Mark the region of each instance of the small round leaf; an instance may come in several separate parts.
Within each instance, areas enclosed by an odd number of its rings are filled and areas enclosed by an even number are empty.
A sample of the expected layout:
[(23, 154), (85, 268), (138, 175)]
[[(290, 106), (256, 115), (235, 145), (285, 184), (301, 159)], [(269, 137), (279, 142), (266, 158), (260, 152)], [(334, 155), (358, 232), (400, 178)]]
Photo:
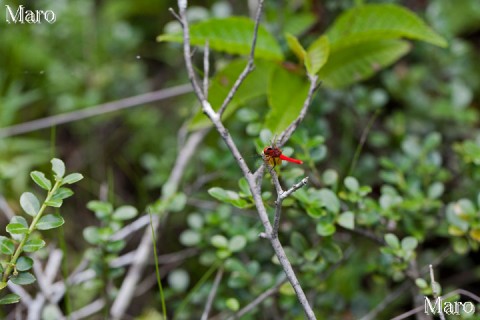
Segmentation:
[(11, 304), (18, 303), (20, 300), (20, 296), (19, 296), (16, 294), (8, 294), (6, 295), (0, 299), (0, 305)]
[(51, 161), (52, 166), (52, 170), (58, 178), (63, 178), (63, 177), (65, 173), (65, 165), (63, 161), (59, 159), (55, 158), (54, 157)]
[(27, 285), (32, 283), (36, 281), (36, 278), (31, 273), (27, 272), (20, 272), (17, 276), (13, 276), (11, 279), (12, 283), (19, 285)]
[(45, 241), (40, 239), (31, 239), (27, 241), (23, 248), (23, 251), (28, 252), (33, 252), (37, 251), (46, 245)]
[(127, 205), (117, 208), (114, 212), (112, 218), (115, 220), (128, 220), (133, 218), (137, 216), (138, 212), (138, 211), (135, 207)]
[(31, 216), (36, 216), (40, 208), (40, 204), (36, 196), (32, 193), (28, 192), (25, 192), (21, 195), (20, 200), (20, 204), (22, 208), (25, 212)]
[(17, 261), (16, 265), (16, 269), (19, 271), (26, 271), (32, 268), (33, 264), (33, 260), (30, 258), (25, 256), (21, 256)]
[(52, 186), (51, 181), (47, 178), (43, 172), (35, 171), (34, 171), (29, 174), (34, 182), (43, 189), (48, 190), (50, 190)]
[(58, 214), (48, 214), (50, 215), (46, 215), (41, 218), (40, 219), (36, 225), (36, 229), (41, 230), (47, 230), (59, 227), (64, 224), (64, 219)]

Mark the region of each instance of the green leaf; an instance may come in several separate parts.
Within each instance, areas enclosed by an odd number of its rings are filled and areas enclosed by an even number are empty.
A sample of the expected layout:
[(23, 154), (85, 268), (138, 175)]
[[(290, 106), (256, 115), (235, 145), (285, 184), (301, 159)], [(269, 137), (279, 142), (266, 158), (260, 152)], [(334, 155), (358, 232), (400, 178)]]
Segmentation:
[(95, 201), (89, 201), (87, 204), (87, 208), (92, 211), (95, 212), (96, 216), (100, 219), (102, 219), (108, 216), (113, 213), (113, 205), (107, 202), (99, 201), (93, 200)]
[[(229, 104), (221, 119), (224, 120), (231, 116), (238, 108), (252, 99), (265, 95), (267, 91), (267, 85), (269, 77), (274, 65), (273, 63), (259, 60), (255, 62), (255, 68), (243, 82)], [(243, 58), (230, 63), (220, 71), (210, 80), (209, 95), (209, 101), (216, 112), (219, 109), (238, 77), (242, 72), (247, 62)], [(200, 109), (192, 120), (189, 126), (190, 131), (211, 126), (212, 124), (210, 120)]]
[(65, 173), (65, 165), (63, 161), (59, 159), (55, 158), (54, 157), (51, 161), (52, 166), (52, 170), (55, 174), (55, 176), (62, 179)]
[(51, 207), (55, 207), (58, 208), (62, 206), (63, 202), (63, 200), (59, 199), (50, 199), (50, 200), (45, 202), (46, 205)]
[(239, 310), (240, 306), (240, 305), (239, 301), (235, 298), (228, 298), (225, 303), (228, 309), (229, 309), (235, 312)]
[(25, 212), (31, 216), (36, 216), (38, 212), (40, 209), (40, 204), (36, 196), (32, 193), (28, 192), (25, 192), (21, 195), (20, 200), (20, 204), (22, 208)]
[(36, 278), (31, 273), (27, 272), (21, 272), (16, 276), (14, 276), (10, 278), (11, 282), (18, 285), (26, 285), (31, 284), (36, 281)]
[(37, 251), (45, 246), (45, 241), (41, 239), (31, 239), (27, 241), (23, 248), (23, 251), (28, 252), (33, 252)]
[(200, 234), (196, 231), (190, 230), (184, 230), (180, 235), (180, 241), (183, 245), (188, 246), (195, 246), (200, 243), (202, 239)]
[(344, 228), (353, 230), (355, 225), (355, 222), (354, 213), (350, 211), (346, 211), (339, 215), (337, 222), (340, 226), (344, 227)]
[(34, 171), (30, 173), (30, 175), (32, 179), (37, 185), (46, 190), (50, 190), (52, 186), (51, 181), (47, 178), (43, 172), (35, 171)]
[(174, 212), (178, 212), (182, 210), (185, 206), (187, 201), (186, 195), (182, 192), (178, 192), (168, 199), (168, 202), (167, 209)]
[(64, 220), (63, 217), (58, 214), (50, 214), (42, 217), (40, 219), (36, 225), (36, 229), (41, 230), (47, 230), (59, 227), (64, 224)]
[(340, 201), (339, 201), (337, 196), (334, 192), (329, 189), (324, 188), (318, 191), (319, 200), (323, 206), (327, 208), (327, 210), (331, 211), (331, 212), (335, 213), (339, 212), (340, 208)]
[(11, 234), (24, 234), (28, 232), (28, 228), (26, 227), (20, 223), (9, 223), (6, 227), (6, 231)]
[(353, 192), (357, 192), (359, 188), (359, 184), (356, 178), (349, 176), (344, 179), (344, 183), (347, 188), (348, 189)]
[(105, 247), (107, 252), (113, 253), (117, 253), (124, 249), (126, 245), (126, 244), (125, 240), (118, 240), (114, 241), (111, 241), (107, 243), (106, 247)]
[(101, 241), (100, 234), (99, 236), (99, 231), (98, 227), (94, 226), (90, 226), (83, 229), (83, 236), (85, 240), (89, 243), (93, 245), (96, 245), (100, 243)]
[(399, 249), (400, 247), (400, 243), (397, 236), (396, 235), (391, 233), (387, 233), (386, 235), (385, 233), (384, 239), (388, 246), (394, 249)]
[(322, 67), (324, 66), (328, 59), (330, 51), (329, 41), (328, 37), (324, 35), (320, 37), (311, 44), (307, 50), (307, 54), (305, 60), (305, 66), (307, 71), (310, 75), (314, 75), (319, 72)]
[(421, 40), (442, 47), (446, 47), (447, 43), (445, 39), (436, 33), (418, 17), (412, 12), (400, 6), (392, 4), (369, 4), (367, 5), (357, 6), (345, 12), (337, 19), (332, 27), (327, 32), (330, 42), (337, 47), (348, 46), (355, 42), (385, 39), (397, 39), (402, 37), (415, 40)]
[(320, 250), (322, 255), (328, 262), (333, 263), (337, 263), (343, 258), (343, 254), (341, 248), (336, 244), (333, 242), (329, 241), (321, 245), (321, 250)]
[(213, 246), (217, 248), (227, 248), (228, 246), (228, 240), (222, 235), (215, 235), (211, 237), (210, 241)]
[(293, 248), (294, 249), (298, 252), (302, 252), (306, 250), (308, 247), (308, 243), (304, 236), (300, 233), (295, 231), (291, 234), (290, 238), (290, 242)]
[(334, 225), (329, 223), (318, 223), (316, 227), (317, 234), (318, 234), (325, 237), (329, 236), (335, 233), (336, 229)]
[(283, 132), (298, 116), (303, 106), (305, 100), (308, 94), (309, 86), (305, 76), (290, 72), (287, 69), (277, 66), (272, 73), (268, 85), (268, 99), (270, 110), (266, 117), (265, 127), (270, 130), (273, 134), (277, 134)]
[(240, 195), (236, 192), (230, 190), (226, 190), (218, 187), (213, 187), (208, 190), (208, 193), (213, 197), (223, 202), (228, 203), (240, 208), (244, 208), (250, 205), (248, 203), (246, 200), (240, 198)]
[(303, 13), (299, 12), (295, 12), (286, 17), (284, 21), (284, 29), (285, 33), (289, 33), (293, 35), (298, 36), (309, 29), (317, 21), (317, 17), (313, 13), (307, 12)]
[(302, 62), (304, 61), (307, 54), (307, 53), (296, 37), (291, 34), (287, 33), (285, 36), (287, 41), (288, 46), (293, 53), (295, 54), (298, 59)]
[(240, 251), (245, 247), (247, 243), (247, 238), (246, 240), (245, 236), (240, 235), (236, 235), (229, 240), (228, 245), (228, 249), (232, 252), (236, 252)]
[(11, 255), (13, 254), (15, 250), (15, 246), (12, 240), (4, 236), (0, 236), (0, 252), (7, 255)]
[(401, 244), (402, 249), (406, 251), (411, 251), (415, 250), (418, 245), (418, 242), (416, 238), (410, 236), (408, 237), (404, 237), (406, 238), (402, 239)]
[(33, 264), (33, 259), (30, 258), (25, 256), (23, 256), (19, 258), (16, 263), (16, 267), (17, 271), (26, 271), (32, 268)]
[(350, 45), (337, 48), (332, 46), (330, 52), (329, 59), (319, 73), (319, 77), (326, 86), (334, 88), (342, 88), (371, 76), (383, 68), (388, 66), (407, 53), (410, 49), (409, 43), (401, 40), (373, 40), (371, 41), (357, 42), (350, 43)]
[(74, 193), (71, 189), (67, 188), (59, 188), (52, 197), (51, 200), (62, 200), (67, 198), (73, 195)]
[(78, 173), (72, 173), (66, 176), (66, 177), (62, 179), (62, 185), (67, 184), (72, 184), (77, 182), (83, 179), (84, 178), (82, 174)]
[[(244, 17), (231, 17), (227, 18), (213, 18), (190, 26), (190, 41), (193, 46), (204, 46), (207, 40), (211, 49), (233, 54), (246, 55), (250, 53), (253, 37), (254, 23), (251, 19)], [(282, 61), (283, 55), (280, 46), (272, 35), (260, 24), (258, 31), (257, 41), (255, 51), (255, 58), (261, 58), (269, 60)], [(157, 41), (183, 42), (183, 33), (176, 33), (172, 34), (164, 34), (157, 37)]]
[(127, 205), (126, 206), (122, 206), (116, 209), (113, 214), (112, 218), (115, 220), (128, 220), (133, 218), (137, 216), (138, 215), (138, 211), (135, 207)]
[(11, 304), (18, 303), (20, 300), (20, 296), (19, 296), (16, 294), (8, 294), (6, 295), (0, 299), (0, 305)]

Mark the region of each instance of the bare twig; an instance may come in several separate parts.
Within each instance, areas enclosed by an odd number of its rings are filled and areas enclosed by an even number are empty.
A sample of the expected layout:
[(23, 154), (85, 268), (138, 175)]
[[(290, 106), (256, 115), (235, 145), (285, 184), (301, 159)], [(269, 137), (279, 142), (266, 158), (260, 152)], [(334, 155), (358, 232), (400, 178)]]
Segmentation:
[(250, 52), (247, 64), (229, 92), (218, 112), (219, 116), (222, 116), (226, 108), (233, 98), (238, 89), (250, 72), (254, 71), (254, 57), (260, 22), (263, 6), (264, 0), (260, 0), (258, 3), (255, 19), (255, 24), (253, 38)]
[(15, 216), (14, 210), (12, 209), (6, 200), (3, 195), (0, 194), (0, 210), (4, 213), (5, 217), (9, 220)]
[(0, 138), (3, 138), (30, 132), (58, 125), (77, 121), (91, 117), (140, 105), (169, 98), (191, 92), (191, 87), (188, 85), (182, 85), (171, 88), (164, 89), (143, 94), (119, 100), (102, 104), (68, 113), (60, 114), (36, 120), (31, 121), (16, 125), (0, 129)]
[(207, 303), (206, 303), (204, 311), (202, 315), (201, 320), (207, 320), (217, 291), (219, 285), (222, 279), (224, 271), (223, 267), (220, 267), (217, 272), (213, 285), (207, 299)]
[(277, 199), (275, 202), (275, 214), (272, 234), (270, 235), (273, 237), (278, 237), (278, 232), (280, 221), (282, 206), (283, 200), (300, 188), (306, 185), (308, 181), (308, 177), (304, 178), (298, 183), (294, 185), (287, 191), (283, 191), (279, 182), (276, 172), (272, 172), (272, 178), (276, 187), (277, 193)]
[[(261, 197), (260, 188), (256, 183), (257, 179), (251, 172), (243, 157), (239, 151), (230, 134), (221, 121), (221, 112), (216, 113), (206, 99), (197, 81), (194, 70), (191, 58), (191, 54), (189, 28), (186, 14), (187, 0), (178, 0), (179, 12), (179, 16), (182, 22), (183, 30), (183, 40), (184, 58), (188, 76), (192, 84), (195, 93), (202, 106), (203, 111), (210, 119), (230, 150), (247, 181), (260, 219), (265, 229), (265, 234), (271, 235), (273, 230), (269, 220), (265, 206)], [(301, 304), (308, 319), (316, 319), (303, 290), (300, 285), (294, 271), (278, 238), (269, 236), (269, 239), (273, 249), (287, 277), (293, 288), (300, 303)], [(285, 141), (290, 137), (293, 132), (305, 115), (307, 109), (316, 86), (316, 76), (311, 77), (312, 84), (308, 95), (298, 119), (289, 127), (283, 135)]]
[(295, 120), (295, 121), (290, 124), (285, 131), (280, 134), (277, 141), (277, 146), (282, 147), (289, 139), (298, 126), (303, 120), (306, 115), (311, 102), (313, 98), (313, 95), (317, 88), (318, 88), (319, 84), (317, 84), (318, 76), (309, 76), (310, 85), (307, 96), (305, 100), (301, 111), (299, 115)]
[(204, 60), (203, 65), (204, 63), (204, 69), (203, 88), (203, 92), (205, 96), (206, 99), (208, 99), (209, 79), (209, 43), (208, 39), (205, 43), (204, 50)]

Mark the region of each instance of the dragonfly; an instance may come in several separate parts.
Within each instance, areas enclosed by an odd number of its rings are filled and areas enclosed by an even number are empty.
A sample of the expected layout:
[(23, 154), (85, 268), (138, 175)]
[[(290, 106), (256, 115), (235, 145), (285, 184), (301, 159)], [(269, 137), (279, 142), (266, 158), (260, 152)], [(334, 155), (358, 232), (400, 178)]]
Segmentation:
[(303, 164), (303, 161), (285, 156), (284, 154), (283, 156), (282, 150), (277, 147), (273, 144), (273, 145), (265, 147), (263, 151), (263, 153), (267, 162), (274, 168), (276, 165), (280, 165), (282, 162), (282, 160), (297, 164)]

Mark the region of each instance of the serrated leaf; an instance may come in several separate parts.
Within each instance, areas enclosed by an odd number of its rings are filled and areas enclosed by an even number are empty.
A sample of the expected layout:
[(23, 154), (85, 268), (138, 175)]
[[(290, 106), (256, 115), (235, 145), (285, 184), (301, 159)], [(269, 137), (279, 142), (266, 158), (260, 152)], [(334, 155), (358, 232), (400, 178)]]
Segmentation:
[(62, 179), (62, 185), (65, 184), (72, 184), (77, 182), (83, 179), (83, 175), (79, 173), (72, 173), (66, 176), (66, 177)]
[(26, 271), (32, 268), (33, 264), (33, 259), (32, 259), (29, 257), (23, 256), (19, 258), (16, 263), (16, 267), (17, 271)]
[(58, 214), (50, 214), (42, 217), (40, 219), (36, 225), (36, 229), (41, 230), (47, 230), (59, 227), (64, 224), (64, 220), (63, 217)]
[(20, 204), (22, 208), (25, 212), (31, 216), (36, 216), (40, 208), (40, 204), (36, 196), (32, 193), (28, 192), (25, 192), (21, 195), (20, 200)]
[[(250, 53), (252, 42), (255, 22), (250, 19), (245, 17), (231, 17), (227, 18), (213, 18), (190, 26), (190, 41), (193, 46), (204, 46), (207, 40), (211, 49), (233, 54), (246, 55)], [(270, 60), (283, 61), (283, 55), (280, 47), (274, 37), (261, 25), (259, 26), (255, 53), (255, 58), (261, 58)], [(176, 33), (172, 34), (164, 34), (157, 37), (157, 41), (183, 42), (183, 33)]]
[(48, 190), (50, 190), (52, 186), (51, 181), (47, 178), (43, 172), (35, 171), (34, 171), (29, 174), (34, 182), (43, 189)]
[(272, 73), (268, 85), (268, 91), (267, 91), (270, 110), (266, 116), (265, 127), (275, 134), (278, 134), (284, 131), (298, 116), (302, 108), (309, 91), (309, 84), (306, 80), (306, 77), (295, 73), (290, 72), (281, 66), (277, 66)]
[[(231, 116), (237, 109), (252, 99), (265, 95), (267, 91), (267, 83), (274, 64), (270, 62), (260, 60), (255, 62), (255, 68), (243, 82), (229, 104), (221, 119), (224, 120)], [(233, 61), (226, 66), (220, 71), (210, 80), (209, 95), (209, 101), (216, 112), (219, 109), (238, 77), (244, 69), (247, 62), (243, 59)], [(211, 126), (213, 125), (210, 120), (200, 109), (192, 120), (189, 126), (189, 130), (195, 130)]]
[(385, 39), (397, 39), (402, 37), (415, 40), (421, 40), (442, 47), (446, 47), (447, 43), (445, 39), (436, 33), (423, 21), (412, 12), (405, 8), (394, 4), (368, 4), (355, 7), (346, 11), (337, 19), (332, 27), (327, 32), (330, 41), (337, 46), (349, 46), (354, 42)]
[(63, 177), (65, 173), (65, 165), (63, 161), (59, 159), (55, 158), (54, 157), (51, 161), (52, 166), (52, 170), (58, 178), (63, 178)]
[(113, 220), (128, 220), (133, 218), (137, 216), (138, 215), (138, 211), (135, 207), (127, 205), (119, 207), (115, 210), (112, 216)]
[(4, 236), (0, 236), (0, 252), (7, 255), (11, 255), (13, 254), (15, 250), (15, 246), (12, 240)]
[(296, 37), (291, 34), (288, 33), (284, 35), (287, 41), (287, 44), (291, 51), (295, 54), (298, 59), (302, 62), (304, 61), (307, 53)]
[(14, 276), (10, 278), (10, 281), (15, 284), (20, 285), (26, 285), (34, 283), (36, 280), (36, 278), (31, 273), (27, 272), (21, 272), (16, 276)]
[(339, 225), (347, 229), (354, 229), (355, 225), (355, 220), (353, 212), (347, 211), (339, 215), (337, 222)]
[(45, 246), (45, 241), (41, 239), (31, 239), (27, 241), (23, 248), (23, 251), (28, 252), (33, 252), (37, 251)]
[(313, 75), (319, 72), (321, 68), (325, 65), (329, 57), (330, 49), (329, 40), (326, 35), (321, 36), (311, 44), (307, 50), (307, 54), (305, 60), (305, 66), (309, 74)]
[(341, 88), (367, 78), (396, 61), (410, 50), (410, 43), (400, 40), (373, 40), (363, 42), (351, 43), (347, 46), (339, 47), (332, 46), (328, 61), (319, 72), (319, 77), (326, 86), (334, 88)]
[[(0, 299), (0, 305), (12, 304), (17, 303), (20, 301), (20, 296), (19, 296), (16, 294), (8, 294), (1, 298)], [(0, 289), (2, 289), (1, 287)], [(6, 286), (6, 283), (5, 284)]]
[(6, 231), (11, 234), (24, 234), (28, 232), (28, 228), (23, 225), (19, 223), (9, 223), (6, 227)]

